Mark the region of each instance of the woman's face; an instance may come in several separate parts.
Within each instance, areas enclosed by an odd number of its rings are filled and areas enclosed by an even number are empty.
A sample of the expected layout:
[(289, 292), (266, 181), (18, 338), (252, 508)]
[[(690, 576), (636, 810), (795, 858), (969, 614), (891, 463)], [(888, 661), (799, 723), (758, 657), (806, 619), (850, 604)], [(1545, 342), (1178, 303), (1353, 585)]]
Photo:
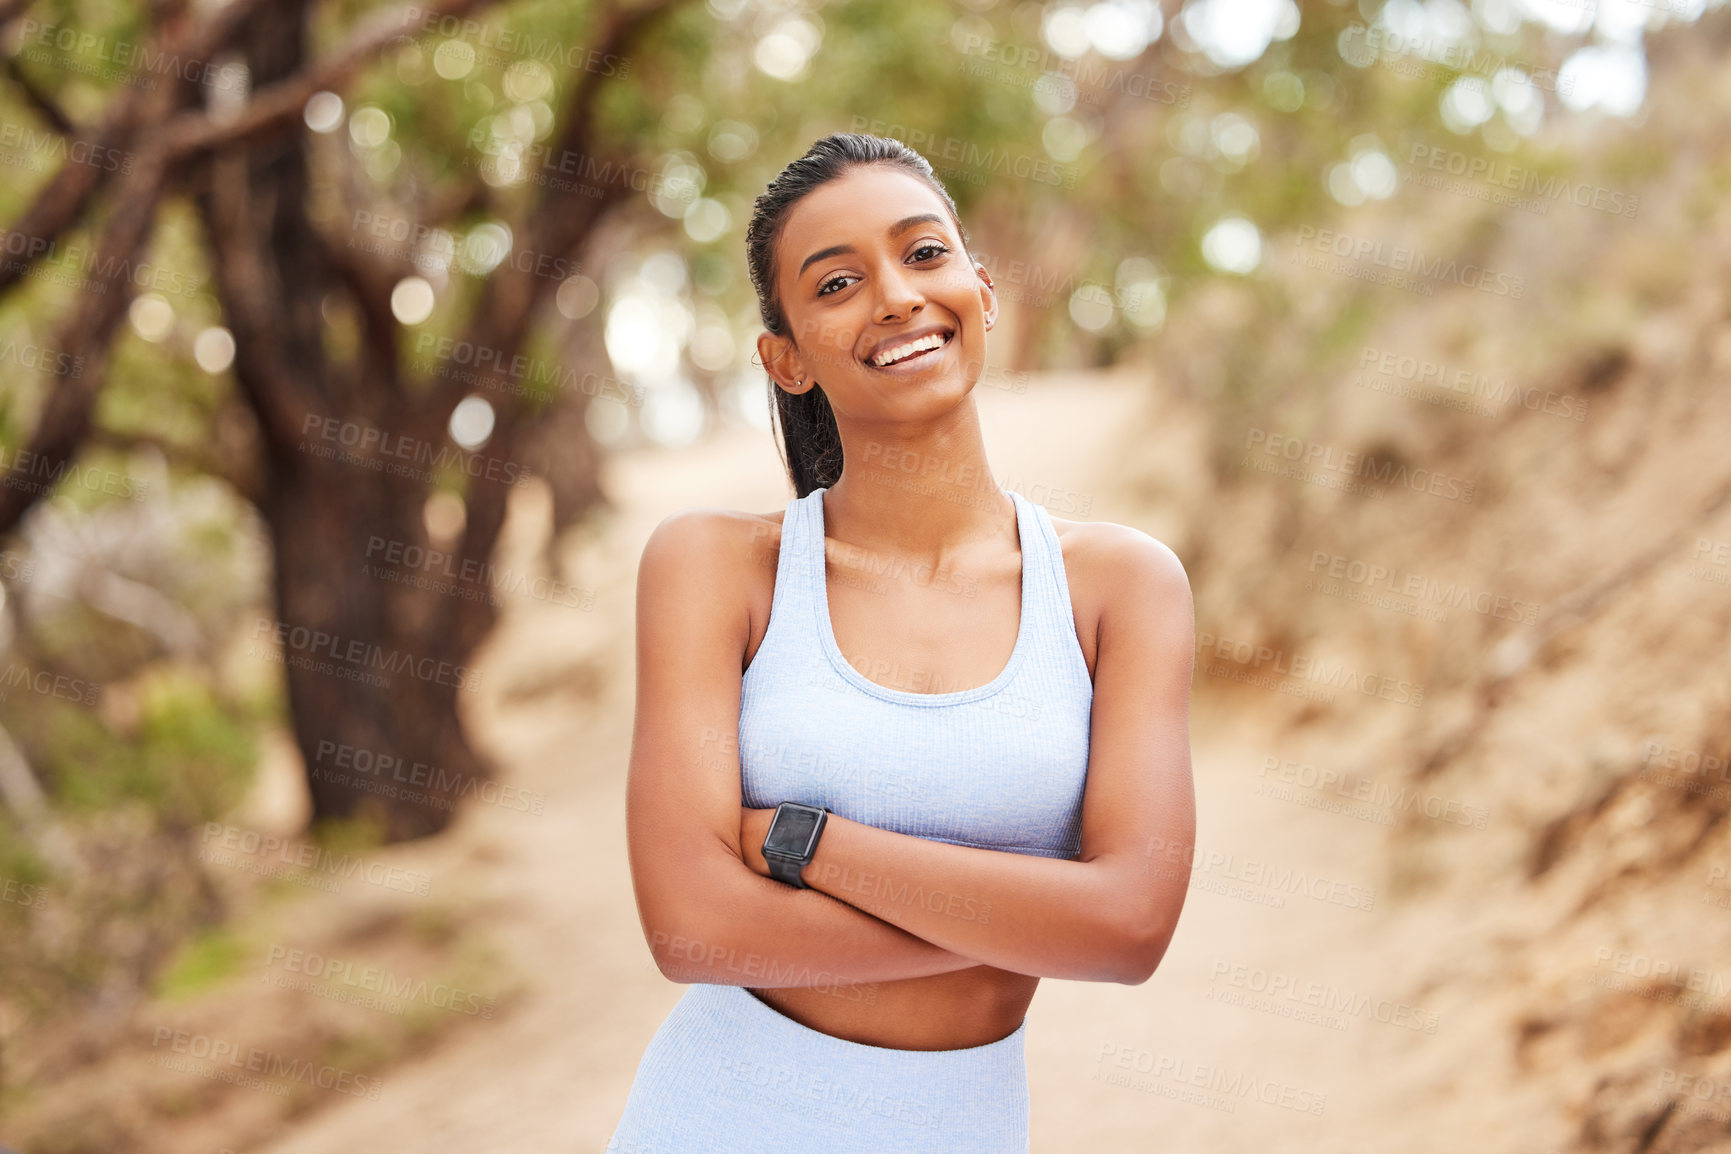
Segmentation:
[(967, 396), (985, 364), (985, 334), (995, 321), (997, 305), (989, 274), (968, 257), (942, 198), (922, 180), (895, 165), (873, 164), (856, 167), (801, 198), (790, 210), (776, 249), (776, 284), (787, 327), (786, 336), (760, 335), (760, 358), (780, 387), (797, 394), (820, 384), (839, 420), (914, 422), (948, 409)]

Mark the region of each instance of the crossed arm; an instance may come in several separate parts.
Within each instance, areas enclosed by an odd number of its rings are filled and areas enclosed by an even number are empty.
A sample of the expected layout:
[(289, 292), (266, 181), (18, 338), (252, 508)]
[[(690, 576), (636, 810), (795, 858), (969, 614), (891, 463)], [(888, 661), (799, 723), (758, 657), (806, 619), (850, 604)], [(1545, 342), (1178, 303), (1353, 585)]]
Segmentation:
[(1182, 567), (1168, 549), (1135, 530), (1104, 526), (1087, 556), (1066, 564), (1114, 593), (1100, 617), (1081, 854), (1073, 861), (958, 846), (886, 831), (832, 815), (800, 891), (770, 880), (760, 851), (771, 810), (741, 809), (739, 766), (734, 746), (712, 735), (737, 733), (742, 660), (750, 631), (738, 554), (747, 548), (747, 527), (737, 515), (695, 509), (669, 518), (652, 533), (639, 570), (637, 709), (627, 794), (630, 858), (640, 917), (657, 965), (671, 980), (769, 987), (901, 980), (987, 965), (1028, 975), (1137, 984), (1150, 977), (1168, 946), (1184, 900), (1186, 878), (1155, 866), (1154, 847), (1193, 844), (1195, 822), (1186, 715), (1194, 646), (1192, 601)]

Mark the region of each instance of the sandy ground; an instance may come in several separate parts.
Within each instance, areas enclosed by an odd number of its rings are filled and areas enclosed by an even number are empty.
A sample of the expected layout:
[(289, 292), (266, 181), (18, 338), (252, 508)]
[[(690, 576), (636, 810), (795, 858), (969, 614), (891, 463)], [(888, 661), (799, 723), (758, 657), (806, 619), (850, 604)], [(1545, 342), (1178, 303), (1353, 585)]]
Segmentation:
[[(1494, 917), (1520, 918), (1518, 900), (1451, 909), (1404, 906), (1387, 892), (1385, 827), (1256, 792), (1269, 756), (1326, 761), (1328, 737), (1270, 731), (1264, 690), (1212, 694), (1196, 708), (1193, 741), (1201, 859), (1174, 943), (1159, 971), (1142, 986), (1045, 981), (1030, 1011), (1028, 1046), (1035, 1151), (1170, 1152), (1547, 1150), (1563, 1144), (1571, 1121), (1516, 1084), (1504, 1018), (1493, 1005), (1499, 983), (1465, 943), (1498, 932)], [(496, 1152), (601, 1151), (623, 1106), (641, 1051), (682, 990), (653, 969), (637, 920), (625, 858), (623, 791), (630, 736), (634, 572), (644, 538), (666, 514), (698, 504), (770, 511), (789, 496), (768, 434), (732, 430), (689, 449), (624, 454), (610, 463), (605, 487), (618, 506), (568, 557), (577, 581), (598, 590), (592, 613), (526, 600), (510, 608), (482, 666), (495, 691), (472, 718), (482, 743), (501, 761), (507, 780), (549, 798), (540, 816), (478, 806), (427, 857), (438, 878), (483, 898), (488, 932), (526, 988), (508, 1011), (391, 1070), (379, 1100), (344, 1100), (304, 1120), (264, 1154), (334, 1154), (358, 1150)], [(1038, 380), (1025, 394), (981, 391), (988, 444), (1001, 479), (1023, 490), (1040, 483), (1092, 497), (1089, 518), (1132, 523), (1158, 535), (1156, 512), (1133, 509), (1110, 478), (1130, 445), (1145, 385), (1126, 374), (1113, 377)], [(538, 546), (534, 509), (515, 519), (504, 549), (526, 556)], [(1282, 884), (1301, 871), (1308, 893)]]

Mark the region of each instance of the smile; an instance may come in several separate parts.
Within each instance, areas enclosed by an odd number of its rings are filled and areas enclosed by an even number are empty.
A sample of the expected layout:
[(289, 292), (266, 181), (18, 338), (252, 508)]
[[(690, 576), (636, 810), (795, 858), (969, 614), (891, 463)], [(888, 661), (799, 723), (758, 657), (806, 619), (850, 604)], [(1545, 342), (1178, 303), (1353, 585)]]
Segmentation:
[(902, 341), (883, 349), (871, 357), (868, 363), (877, 368), (900, 367), (934, 354), (948, 344), (953, 339), (954, 331), (946, 330), (939, 332), (929, 333), (906, 341)]

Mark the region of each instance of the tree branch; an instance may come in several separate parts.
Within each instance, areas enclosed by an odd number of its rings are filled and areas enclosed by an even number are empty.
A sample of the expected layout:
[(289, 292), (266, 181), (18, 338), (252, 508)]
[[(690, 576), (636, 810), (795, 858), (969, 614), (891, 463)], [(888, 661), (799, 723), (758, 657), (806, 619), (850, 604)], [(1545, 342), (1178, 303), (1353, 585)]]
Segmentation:
[(78, 128), (41, 88), (27, 75), (17, 55), (7, 58), (5, 67), (8, 75), (34, 110), (59, 134), (65, 136), (78, 136)]
[[(523, 341), (534, 306), (550, 291), (550, 282), (509, 261), (489, 277), (467, 327), (466, 337), (479, 346), (514, 351)], [(628, 197), (632, 190), (625, 180), (604, 182), (600, 198), (576, 197), (543, 187), (522, 231), (528, 251), (559, 257), (570, 252), (589, 232), (606, 207)], [(594, 115), (604, 78), (597, 72), (584, 72), (571, 94), (557, 141), (557, 156), (590, 156), (594, 153)], [(602, 57), (626, 57), (659, 18), (675, 7), (680, 0), (653, 0), (634, 8), (609, 9), (596, 52)], [(454, 381), (443, 383), (441, 402), (453, 404), (465, 387)]]
[(57, 478), (89, 432), (95, 401), (104, 375), (110, 339), (133, 296), (132, 261), (147, 238), (166, 175), (160, 156), (144, 157), (124, 179), (117, 200), (95, 252), (87, 292), (54, 347), (63, 351), (60, 379), (50, 391), (26, 455), (21, 454), (0, 488), (0, 533), (10, 529), (51, 486), (39, 477)]
[[(522, 347), (534, 309), (553, 289), (552, 282), (521, 267), (517, 262), (505, 262), (487, 280), (464, 334), (475, 346), (498, 350), (501, 361)], [(569, 253), (589, 234), (606, 209), (634, 193), (627, 180), (605, 182), (600, 197), (573, 197), (543, 187), (522, 231), (531, 252), (556, 256)], [(457, 555), (464, 560), (484, 561), (490, 557), (504, 520), (509, 491), (502, 485), (473, 486), (466, 503), (467, 516)], [(627, 57), (658, 19), (674, 8), (680, 0), (655, 0), (635, 7), (608, 9), (596, 50), (601, 57)], [(595, 113), (605, 78), (596, 72), (585, 72), (571, 93), (556, 147), (565, 155), (592, 156), (594, 149)], [(486, 622), (453, 599), (446, 599), (430, 628), (445, 634), (449, 643), (464, 648), (478, 643)], [(496, 421), (487, 452), (510, 458), (517, 452), (526, 405), (521, 402), (495, 405)], [(433, 412), (443, 417), (472, 386), (454, 377), (439, 380), (432, 396)]]
[(340, 87), (354, 72), (378, 52), (405, 36), (416, 23), (435, 16), (462, 15), (491, 4), (492, 0), (439, 0), (422, 8), (411, 7), (383, 13), (365, 22), (347, 43), (309, 64), (303, 71), (259, 91), (239, 109), (220, 118), (203, 112), (181, 114), (166, 130), (166, 148), (175, 157), (229, 145), (279, 129), (300, 117), (308, 99), (318, 91)]
[[(0, 263), (0, 293), (24, 277), (60, 236), (80, 220), (95, 194), (118, 176), (106, 166), (67, 160), (41, 190), (32, 204), (8, 231), (33, 240), (26, 256)], [(89, 135), (78, 138), (93, 154), (126, 154), (141, 126), (162, 122), (185, 97), (185, 87), (178, 82), (149, 89), (128, 85), (114, 98), (103, 121)], [(174, 58), (208, 59), (233, 33), (239, 22), (261, 0), (234, 0), (204, 24), (193, 24), (189, 19), (175, 19), (155, 40), (162, 54)]]

